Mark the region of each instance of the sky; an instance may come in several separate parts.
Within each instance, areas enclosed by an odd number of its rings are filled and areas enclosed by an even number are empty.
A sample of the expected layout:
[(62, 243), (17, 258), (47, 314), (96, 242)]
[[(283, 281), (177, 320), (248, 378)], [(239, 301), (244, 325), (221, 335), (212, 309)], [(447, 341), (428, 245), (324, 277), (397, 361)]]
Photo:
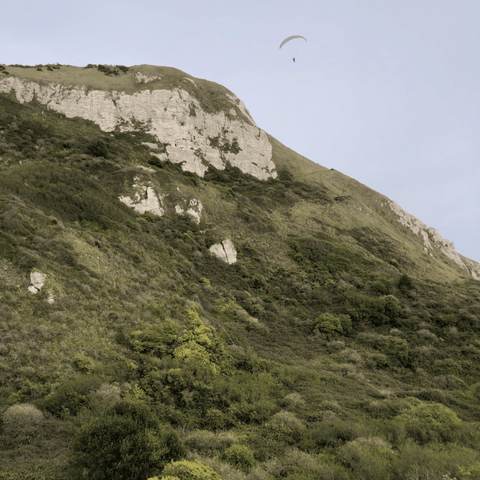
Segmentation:
[[(227, 87), (243, 101), (258, 126), (290, 148), (321, 165), (338, 170), (386, 196), (454, 243), (458, 253), (480, 262), (480, 1), (473, 0), (99, 0), (0, 0), (0, 63), (32, 65), (54, 63), (82, 66), (89, 64), (131, 65), (148, 64), (175, 67), (191, 75), (213, 81)], [(279, 49), (280, 42), (289, 35), (302, 35), (308, 40), (296, 39)]]

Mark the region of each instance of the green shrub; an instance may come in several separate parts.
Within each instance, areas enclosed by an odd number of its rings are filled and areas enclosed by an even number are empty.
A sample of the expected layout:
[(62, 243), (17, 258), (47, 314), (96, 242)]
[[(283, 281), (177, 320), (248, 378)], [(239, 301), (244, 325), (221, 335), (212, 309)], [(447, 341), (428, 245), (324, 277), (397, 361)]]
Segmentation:
[(255, 461), (254, 455), (253, 451), (249, 448), (245, 446), (241, 445), (233, 445), (226, 449), (221, 455), (221, 459), (243, 471), (247, 472), (253, 468)]
[(378, 350), (382, 353), (387, 355), (391, 358), (401, 363), (407, 363), (409, 356), (409, 347), (407, 341), (399, 337), (387, 335), (383, 335), (371, 332), (358, 334), (358, 340), (362, 343), (370, 347)]
[(165, 467), (162, 473), (160, 480), (164, 480), (170, 476), (182, 480), (222, 480), (220, 476), (211, 468), (196, 461), (182, 460), (180, 461), (172, 462)]
[(359, 437), (341, 447), (337, 454), (338, 460), (345, 466), (353, 471), (356, 479), (369, 480), (383, 480), (390, 477), (392, 462), (394, 458), (394, 453), (391, 448), (383, 439), (376, 437)]
[(265, 425), (267, 436), (284, 442), (290, 444), (298, 443), (300, 441), (305, 430), (305, 426), (292, 412), (282, 411), (274, 415)]
[(73, 363), (76, 368), (82, 373), (92, 373), (94, 369), (94, 365), (92, 360), (89, 358), (85, 356), (81, 355), (75, 355), (73, 359)]
[(411, 290), (415, 288), (415, 286), (413, 280), (407, 274), (403, 274), (399, 279), (397, 285), (399, 289), (400, 290), (404, 293), (408, 293)]
[(44, 400), (44, 408), (50, 413), (60, 418), (70, 415), (77, 415), (81, 408), (90, 406), (92, 402), (92, 398), (89, 394), (100, 388), (102, 381), (100, 378), (90, 375), (80, 375), (59, 386), (53, 393), (52, 391)]
[(3, 425), (4, 433), (9, 440), (16, 441), (20, 443), (29, 443), (36, 436), (43, 421), (43, 413), (33, 405), (25, 403), (11, 406), (6, 411), (3, 416)]
[(184, 439), (185, 445), (188, 449), (196, 452), (199, 454), (209, 456), (229, 448), (237, 442), (236, 437), (232, 434), (227, 432), (215, 433), (204, 430), (198, 430), (193, 432), (192, 432)]
[(107, 158), (108, 154), (108, 147), (105, 141), (101, 139), (96, 139), (87, 145), (86, 149), (86, 153), (93, 156)]
[(424, 444), (431, 442), (453, 442), (458, 438), (459, 430), (462, 423), (454, 411), (439, 403), (420, 403), (409, 410), (396, 417), (405, 427), (407, 435), (419, 443)]
[[(295, 448), (290, 447), (284, 450), (281, 455), (278, 456), (269, 460), (263, 464), (263, 468), (274, 478), (284, 478), (288, 476), (292, 479), (302, 478), (301, 472), (309, 471), (314, 472), (319, 465), (314, 456)], [(313, 478), (323, 478), (320, 474)]]
[(141, 353), (149, 353), (158, 357), (162, 357), (173, 352), (174, 345), (177, 340), (179, 332), (179, 329), (176, 323), (170, 320), (167, 320), (161, 323), (147, 326), (143, 331), (138, 331), (132, 332), (130, 341), (134, 349)]
[(168, 462), (178, 460), (186, 456), (186, 450), (178, 435), (170, 426), (162, 425), (147, 406), (123, 401), (117, 403), (107, 411), (105, 415), (94, 420), (81, 428), (75, 439), (74, 446), (74, 458), (73, 462), (76, 469), (86, 473), (87, 478), (94, 480), (127, 480), (147, 478), (162, 470)]
[(344, 335), (349, 333), (351, 329), (351, 320), (349, 315), (336, 315), (329, 313), (325, 313), (318, 316), (315, 320), (315, 324), (314, 328), (320, 332), (325, 334), (329, 339), (337, 335)]
[(304, 440), (315, 450), (321, 449), (327, 447), (336, 447), (356, 438), (357, 434), (355, 426), (350, 423), (337, 418), (333, 416), (331, 419), (324, 420), (318, 424), (308, 432), (308, 439)]

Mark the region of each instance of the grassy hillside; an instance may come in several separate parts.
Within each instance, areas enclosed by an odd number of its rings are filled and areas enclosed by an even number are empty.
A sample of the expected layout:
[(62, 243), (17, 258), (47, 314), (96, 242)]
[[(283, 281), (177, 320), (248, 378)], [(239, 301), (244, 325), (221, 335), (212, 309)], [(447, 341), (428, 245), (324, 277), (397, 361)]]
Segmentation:
[[(142, 143), (154, 140), (144, 133), (104, 133), (91, 122), (63, 117), (34, 103), (23, 105), (6, 96), (0, 96), (0, 479), (144, 479), (170, 473), (183, 480), (181, 468), (197, 472), (197, 478), (250, 479), (480, 479), (479, 423), (480, 413), (480, 285), (452, 263), (424, 256), (421, 240), (399, 224), (382, 195), (339, 173), (318, 166), (270, 138), (279, 179), (262, 182), (229, 166), (223, 172), (211, 168), (203, 179), (153, 157)], [(149, 213), (139, 215), (117, 199), (128, 194), (136, 179), (151, 183), (164, 198), (166, 213), (162, 218)], [(238, 252), (238, 262), (229, 266), (209, 253), (208, 247), (230, 237)], [(200, 224), (175, 213), (174, 204), (189, 198), (199, 198), (204, 206)], [(46, 274), (46, 282), (38, 294), (28, 292), (31, 271)], [(100, 71), (86, 68), (81, 78), (90, 83)], [(113, 86), (124, 77), (101, 73)], [(30, 68), (31, 76), (45, 73)]]

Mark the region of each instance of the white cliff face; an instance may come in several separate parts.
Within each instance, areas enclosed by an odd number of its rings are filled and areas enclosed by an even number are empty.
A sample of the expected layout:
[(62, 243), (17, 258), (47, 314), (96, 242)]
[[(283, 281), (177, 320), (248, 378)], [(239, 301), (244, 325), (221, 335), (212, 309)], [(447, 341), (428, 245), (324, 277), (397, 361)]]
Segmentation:
[(218, 244), (215, 244), (210, 247), (209, 251), (215, 255), (223, 261), (229, 264), (233, 264), (237, 261), (236, 257), (237, 253), (231, 240), (227, 239)]
[(415, 234), (421, 234), (424, 242), (424, 251), (431, 256), (433, 256), (431, 252), (434, 246), (440, 250), (443, 254), (455, 262), (457, 265), (466, 270), (476, 279), (480, 279), (480, 265), (470, 260), (464, 262), (459, 254), (455, 250), (454, 243), (448, 240), (442, 238), (436, 229), (432, 227), (428, 227), (417, 218), (409, 214), (393, 201), (389, 201), (389, 205), (393, 212), (398, 216), (398, 220), (401, 224), (409, 229)]
[[(178, 88), (171, 90), (154, 89), (150, 90), (142, 90), (132, 94), (116, 91), (89, 90), (85, 87), (75, 86), (69, 87), (53, 83), (43, 85), (13, 77), (0, 79), (0, 92), (8, 93), (13, 91), (18, 101), (22, 103), (35, 100), (53, 110), (69, 117), (79, 117), (95, 122), (103, 131), (112, 131), (118, 128), (122, 131), (133, 131), (141, 128), (155, 136), (162, 145), (166, 147), (166, 153), (156, 155), (163, 159), (182, 164), (182, 169), (203, 176), (210, 164), (219, 169), (224, 169), (227, 161), (241, 170), (260, 179), (276, 178), (277, 174), (272, 159), (272, 147), (265, 132), (257, 127), (240, 119), (229, 119), (223, 111), (216, 114), (208, 114), (202, 110), (199, 102), (185, 90)], [(229, 95), (232, 105), (231, 114), (235, 105), (247, 118), (251, 118), (244, 106), (236, 97)], [(137, 82), (152, 81), (144, 76), (136, 77)]]

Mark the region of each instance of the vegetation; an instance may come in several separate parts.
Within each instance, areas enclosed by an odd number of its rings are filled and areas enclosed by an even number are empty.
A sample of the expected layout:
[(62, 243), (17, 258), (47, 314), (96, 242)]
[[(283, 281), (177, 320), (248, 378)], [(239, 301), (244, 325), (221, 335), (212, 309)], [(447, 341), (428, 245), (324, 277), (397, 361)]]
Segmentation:
[[(0, 95), (0, 371), (0, 480), (38, 479), (213, 479), (234, 480), (309, 479), (474, 479), (479, 477), (480, 353), (480, 284), (450, 263), (424, 257), (415, 237), (396, 226), (372, 192), (339, 174), (315, 167), (271, 138), (279, 178), (261, 181), (228, 164), (224, 171), (210, 167), (204, 178), (183, 173), (180, 167), (151, 156), (144, 142), (156, 142), (146, 133), (101, 132), (92, 122), (65, 118), (34, 103), (21, 105), (8, 96)], [(151, 184), (164, 198), (165, 215), (138, 214), (117, 199), (132, 192), (136, 179)], [(209, 246), (230, 237), (238, 253), (236, 264), (228, 265), (208, 253)], [(175, 213), (175, 206), (191, 198), (199, 198), (204, 206), (200, 223)], [(32, 271), (46, 274), (45, 284), (36, 295), (27, 291)], [(54, 75), (66, 66), (50, 66), (54, 70), (8, 66), (10, 71), (25, 70), (30, 75)], [(211, 108), (220, 108), (219, 89), (206, 85)], [(93, 66), (83, 71), (97, 80), (108, 77)], [(356, 204), (372, 213), (360, 222)], [(178, 85), (178, 71), (161, 80)], [(127, 75), (108, 76), (110, 82), (126, 81)]]

